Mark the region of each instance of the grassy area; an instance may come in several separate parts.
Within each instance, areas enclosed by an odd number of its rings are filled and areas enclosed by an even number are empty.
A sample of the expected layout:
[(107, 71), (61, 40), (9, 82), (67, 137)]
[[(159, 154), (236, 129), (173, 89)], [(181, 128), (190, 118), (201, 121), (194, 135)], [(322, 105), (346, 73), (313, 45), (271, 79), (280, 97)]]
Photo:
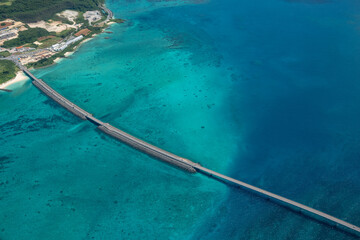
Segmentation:
[(0, 0), (0, 6), (11, 6), (13, 1), (15, 0)]
[(67, 9), (69, 9), (84, 12), (90, 10), (99, 9), (99, 3), (104, 3), (105, 0), (45, 0), (18, 0), (14, 1), (10, 0), (0, 0), (3, 4), (0, 8), (0, 21), (9, 18), (26, 22), (32, 22), (42, 20), (47, 20), (53, 18), (55, 14)]
[(5, 41), (2, 47), (7, 48), (21, 46), (28, 43), (32, 43), (38, 39), (40, 37), (49, 35), (49, 32), (46, 30), (42, 28), (30, 28), (30, 29), (23, 31), (19, 32), (19, 36), (16, 38), (11, 40)]
[(16, 71), (17, 73), (18, 69), (15, 64), (11, 61), (7, 60), (0, 60), (0, 84), (10, 80), (16, 76)]
[(0, 57), (7, 57), (11, 55), (8, 51), (4, 51), (0, 52)]
[(38, 47), (39, 46), (33, 43), (29, 43), (22, 46), (27, 47), (28, 47), (37, 49)]
[(69, 29), (63, 30), (62, 32), (58, 33), (56, 33), (56, 37), (57, 36), (61, 38), (64, 38), (70, 35), (70, 34), (75, 32), (77, 30), (73, 28), (71, 28)]
[(54, 37), (54, 38), (47, 39), (43, 41), (41, 41), (42, 44), (38, 47), (43, 48), (47, 48), (59, 42), (62, 38), (58, 37)]

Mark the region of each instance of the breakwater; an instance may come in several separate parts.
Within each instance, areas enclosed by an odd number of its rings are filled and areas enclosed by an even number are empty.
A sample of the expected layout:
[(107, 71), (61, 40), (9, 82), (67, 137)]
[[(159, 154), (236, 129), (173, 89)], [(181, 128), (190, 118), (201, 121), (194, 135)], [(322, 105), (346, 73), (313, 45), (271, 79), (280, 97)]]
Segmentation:
[(93, 117), (93, 115), (87, 112), (78, 106), (68, 100), (54, 90), (43, 81), (37, 78), (29, 71), (25, 67), (21, 66), (21, 69), (33, 80), (32, 82), (38, 89), (72, 113), (84, 120), (88, 120), (97, 126), (99, 130), (127, 144), (132, 147), (160, 160), (177, 167), (192, 173), (198, 172), (230, 184), (252, 192), (258, 195), (274, 202), (278, 204), (294, 210), (299, 213), (310, 217), (328, 225), (350, 233), (357, 236), (360, 236), (360, 228), (354, 225), (325, 213), (299, 203), (262, 189), (240, 181), (229, 177), (206, 168), (196, 163), (173, 154), (148, 143), (118, 129)]

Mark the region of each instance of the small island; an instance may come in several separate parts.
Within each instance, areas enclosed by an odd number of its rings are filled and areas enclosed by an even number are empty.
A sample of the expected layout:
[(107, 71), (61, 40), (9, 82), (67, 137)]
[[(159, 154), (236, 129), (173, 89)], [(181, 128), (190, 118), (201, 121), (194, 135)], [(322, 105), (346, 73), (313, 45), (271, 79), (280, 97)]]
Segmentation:
[(18, 62), (30, 69), (44, 67), (54, 64), (58, 60), (69, 55), (72, 52), (82, 43), (102, 32), (112, 23), (121, 23), (125, 21), (121, 19), (114, 19), (113, 14), (104, 4), (104, 0), (50, 0), (46, 1), (26, 0), (0, 0), (0, 89), (9, 85), (9, 81), (21, 80), (26, 77), (20, 72), (15, 63)]

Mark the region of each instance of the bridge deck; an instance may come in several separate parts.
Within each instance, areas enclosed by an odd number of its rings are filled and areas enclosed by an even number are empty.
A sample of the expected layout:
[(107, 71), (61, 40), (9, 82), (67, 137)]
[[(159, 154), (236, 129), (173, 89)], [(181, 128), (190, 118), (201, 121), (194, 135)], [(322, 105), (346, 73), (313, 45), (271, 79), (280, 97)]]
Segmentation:
[(63, 107), (77, 116), (84, 120), (88, 120), (94, 124), (98, 126), (98, 129), (107, 134), (151, 156), (177, 167), (192, 173), (196, 172), (192, 165), (195, 165), (195, 163), (166, 151), (148, 143), (137, 138), (108, 124), (103, 122), (96, 118), (91, 114), (84, 110), (61, 95), (49, 86), (43, 81), (35, 77), (30, 71), (23, 67), (23, 71), (31, 78), (34, 85), (45, 94), (52, 99), (58, 103)]
[(292, 208), (292, 209), (316, 219), (328, 225), (333, 226), (357, 236), (360, 236), (360, 228), (354, 225), (307, 206), (259, 188), (237, 180), (203, 167), (196, 163), (178, 156), (152, 145), (114, 127), (97, 119), (90, 114), (61, 95), (54, 90), (44, 82), (33, 75), (29, 70), (22, 66), (19, 67), (32, 79), (35, 86), (44, 93), (65, 108), (77, 116), (85, 120), (88, 120), (98, 126), (99, 130), (149, 155), (192, 173), (199, 172), (216, 178), (222, 181), (230, 183), (250, 191), (275, 202), (283, 206)]
[(212, 177), (218, 178), (227, 182), (231, 183), (244, 189), (249, 190), (257, 194), (266, 198), (266, 199), (273, 200), (280, 203), (280, 204), (293, 209), (311, 217), (315, 217), (312, 215), (315, 215), (317, 220), (319, 220), (327, 224), (332, 226), (337, 227), (345, 231), (351, 230), (351, 233), (356, 234), (354, 235), (360, 236), (360, 228), (354, 225), (334, 217), (325, 213), (309, 207), (307, 206), (291, 200), (275, 194), (262, 189), (243, 182), (224, 175), (203, 167), (201, 166), (194, 166), (195, 169), (208, 175)]

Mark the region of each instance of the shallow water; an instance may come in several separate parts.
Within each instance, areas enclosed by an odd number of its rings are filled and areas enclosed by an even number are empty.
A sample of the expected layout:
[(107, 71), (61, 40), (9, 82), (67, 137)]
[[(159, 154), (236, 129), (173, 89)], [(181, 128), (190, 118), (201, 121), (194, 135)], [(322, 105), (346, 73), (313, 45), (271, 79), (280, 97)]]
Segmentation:
[[(360, 176), (359, 169), (360, 126), (359, 69), (359, 6), (356, 1), (234, 1), (166, 1), (162, 2), (111, 0), (106, 3), (118, 17), (127, 19), (125, 24), (111, 26), (112, 34), (102, 34), (82, 46), (74, 55), (52, 67), (35, 71), (35, 75), (41, 78), (65, 96), (99, 118), (152, 143), (215, 170), (308, 205), (360, 226)], [(54, 103), (28, 82), (15, 88), (13, 93), (0, 93), (1, 146), (0, 169), (0, 239), (307, 239), (352, 239), (352, 237), (277, 206), (245, 192), (233, 189), (200, 175), (189, 175), (146, 156), (112, 139), (98, 131), (91, 124), (81, 121)]]

